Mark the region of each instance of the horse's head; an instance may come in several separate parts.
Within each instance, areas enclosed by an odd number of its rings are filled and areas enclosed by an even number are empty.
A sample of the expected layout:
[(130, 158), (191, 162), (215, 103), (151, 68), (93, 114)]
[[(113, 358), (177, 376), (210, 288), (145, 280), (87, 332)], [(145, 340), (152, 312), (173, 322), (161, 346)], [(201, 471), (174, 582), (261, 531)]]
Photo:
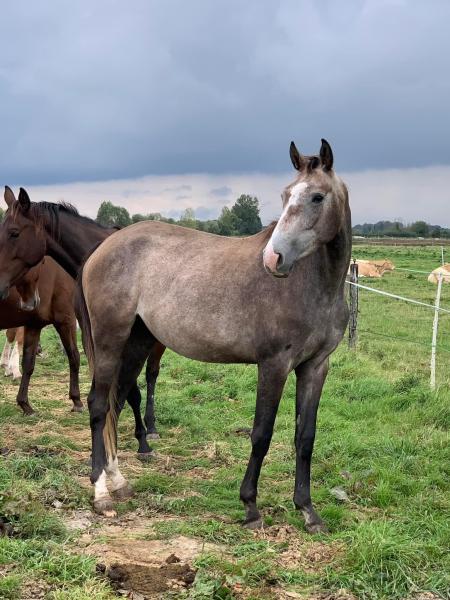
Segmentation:
[(38, 285), (41, 268), (43, 261), (36, 266), (33, 267), (21, 278), (17, 281), (15, 286), (20, 298), (19, 303), (21, 310), (30, 311), (37, 310), (40, 304), (40, 298)]
[(21, 188), (17, 201), (10, 187), (5, 187), (4, 197), (8, 208), (0, 228), (0, 300), (8, 297), (9, 289), (22, 279), (29, 270), (43, 260), (46, 250), (45, 233), (37, 221), (31, 215), (31, 203), (27, 192)]
[(290, 148), (290, 157), (295, 168), (299, 173), (297, 179), (282, 192), (283, 212), (264, 250), (263, 258), (264, 266), (270, 274), (280, 277), (287, 277), (296, 261), (313, 253), (322, 245), (334, 239), (343, 224), (347, 199), (346, 186), (333, 170), (333, 157), (331, 146), (323, 139), (320, 151), (318, 156), (302, 156), (292, 141)]

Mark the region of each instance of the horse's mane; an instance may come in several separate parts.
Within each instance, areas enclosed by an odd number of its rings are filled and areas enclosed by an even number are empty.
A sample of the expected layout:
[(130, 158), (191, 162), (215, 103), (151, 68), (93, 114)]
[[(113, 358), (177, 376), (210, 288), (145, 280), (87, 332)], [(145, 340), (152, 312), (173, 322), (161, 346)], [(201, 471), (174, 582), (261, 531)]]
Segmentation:
[[(48, 228), (53, 236), (59, 236), (60, 213), (71, 215), (84, 222), (93, 224), (100, 228), (109, 229), (90, 218), (79, 214), (77, 208), (71, 204), (63, 201), (56, 203), (43, 201), (41, 202), (31, 202), (27, 215), (35, 224), (38, 229)], [(21, 206), (19, 202), (15, 201), (10, 208), (12, 218), (15, 219), (21, 211)]]

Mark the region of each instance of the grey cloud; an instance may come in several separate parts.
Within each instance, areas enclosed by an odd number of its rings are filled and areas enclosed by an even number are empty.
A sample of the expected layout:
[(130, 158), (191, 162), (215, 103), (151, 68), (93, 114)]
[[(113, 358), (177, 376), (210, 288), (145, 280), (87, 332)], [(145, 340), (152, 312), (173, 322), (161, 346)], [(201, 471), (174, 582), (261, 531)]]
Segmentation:
[(232, 192), (231, 188), (227, 186), (222, 186), (218, 188), (214, 188), (210, 190), (210, 194), (213, 196), (219, 197), (221, 198), (229, 196)]
[(0, 167), (4, 183), (42, 183), (139, 177), (145, 174), (257, 172), (282, 172), (289, 168), (288, 143), (293, 138), (305, 153), (317, 152), (322, 135), (331, 141), (340, 170), (413, 167), (450, 163), (449, 77), (450, 37), (448, 31), (450, 4), (447, 0), (349, 0), (345, 2), (305, 0), (247, 0), (199, 0), (195, 2), (138, 0), (129, 3), (107, 0), (68, 2), (18, 0), (2, 5), (2, 36), (0, 42), (0, 76), (2, 149)]

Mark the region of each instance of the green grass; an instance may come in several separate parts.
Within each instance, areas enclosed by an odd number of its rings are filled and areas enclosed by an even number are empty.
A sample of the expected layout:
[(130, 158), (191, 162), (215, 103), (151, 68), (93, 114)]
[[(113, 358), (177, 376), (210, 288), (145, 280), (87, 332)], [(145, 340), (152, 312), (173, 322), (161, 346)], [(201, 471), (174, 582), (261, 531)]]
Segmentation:
[[(288, 527), (287, 539), (260, 538), (239, 526), (244, 513), (238, 495), (250, 448), (248, 436), (235, 434), (238, 428), (251, 427), (255, 400), (256, 367), (208, 365), (186, 360), (168, 352), (163, 358), (156, 403), (157, 420), (162, 439), (154, 444), (161, 458), (145, 464), (131, 474), (137, 494), (131, 502), (120, 504), (120, 516), (137, 512), (153, 523), (152, 532), (142, 538), (165, 540), (182, 535), (226, 548), (228, 552), (206, 551), (195, 561), (198, 573), (194, 586), (179, 598), (239, 598), (236, 584), (244, 587), (248, 598), (276, 598), (280, 586), (303, 594), (345, 588), (362, 600), (390, 600), (411, 598), (418, 591), (428, 591), (450, 598), (450, 449), (449, 438), (450, 414), (450, 316), (442, 315), (439, 326), (436, 393), (429, 390), (429, 366), (433, 312), (361, 290), (358, 350), (349, 352), (345, 339), (334, 355), (320, 406), (312, 475), (312, 497), (330, 529), (328, 536), (308, 536), (292, 502), (294, 470), (294, 376), (288, 378), (278, 416), (272, 445), (261, 474), (259, 503), (267, 525)], [(0, 581), (0, 598), (20, 598), (20, 589), (31, 578), (49, 583), (48, 597), (55, 600), (116, 597), (103, 580), (95, 574), (95, 559), (85, 556), (78, 547), (78, 537), (66, 529), (63, 518), (66, 510), (89, 507), (89, 493), (76, 478), (90, 472), (78, 455), (89, 448), (88, 416), (68, 414), (67, 366), (58, 346), (53, 329), (42, 336), (46, 357), (38, 361), (29, 396), (40, 414), (25, 421), (13, 405), (11, 387), (1, 390), (0, 417), (5, 433), (0, 445), (10, 447), (11, 453), (0, 458), (0, 512), (15, 526), (15, 538), (0, 538), (0, 565), (11, 566)], [(439, 247), (356, 247), (353, 253), (359, 258), (391, 258), (396, 266), (429, 270), (440, 264)], [(367, 285), (433, 304), (436, 289), (424, 275), (395, 271), (378, 280), (366, 280)], [(340, 550), (314, 568), (283, 562), (283, 553), (296, 542), (300, 559), (311, 544)], [(131, 411), (126, 407), (119, 424), (120, 449), (135, 452)], [(338, 501), (330, 491), (338, 485), (347, 492), (348, 502)], [(442, 305), (450, 308), (450, 287), (443, 285)], [(84, 365), (82, 386), (85, 398), (89, 382)], [(63, 504), (63, 510), (54, 510), (55, 501)]]

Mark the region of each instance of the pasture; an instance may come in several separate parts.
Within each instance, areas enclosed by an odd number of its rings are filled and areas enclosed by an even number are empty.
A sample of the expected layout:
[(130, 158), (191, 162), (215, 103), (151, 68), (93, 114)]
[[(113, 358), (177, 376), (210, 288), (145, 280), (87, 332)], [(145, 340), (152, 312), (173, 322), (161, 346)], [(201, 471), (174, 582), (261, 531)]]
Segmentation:
[[(0, 598), (49, 598), (55, 600), (112, 599), (125, 588), (131, 598), (253, 599), (378, 600), (450, 598), (450, 404), (450, 315), (442, 315), (439, 323), (436, 394), (429, 391), (429, 367), (433, 311), (360, 291), (359, 340), (357, 351), (349, 352), (346, 337), (331, 359), (331, 367), (320, 405), (312, 474), (312, 497), (331, 532), (327, 535), (308, 536), (292, 503), (294, 468), (294, 376), (288, 378), (277, 419), (275, 433), (260, 479), (259, 498), (266, 529), (254, 532), (239, 527), (245, 513), (238, 494), (250, 451), (248, 431), (252, 424), (256, 383), (256, 367), (197, 364), (169, 352), (164, 355), (156, 395), (156, 414), (161, 440), (153, 442), (155, 456), (146, 463), (137, 460), (132, 413), (127, 406), (119, 422), (119, 460), (137, 493), (133, 499), (119, 505), (118, 519), (106, 520), (91, 513), (91, 487), (89, 483), (90, 432), (87, 412), (71, 415), (67, 396), (68, 366), (53, 329), (46, 329), (42, 338), (44, 357), (38, 360), (29, 399), (39, 414), (23, 418), (15, 404), (17, 384), (0, 378), (0, 515), (6, 516), (9, 536), (0, 537)], [(440, 264), (440, 247), (372, 247), (359, 245), (353, 249), (357, 258), (390, 258), (396, 266), (429, 271)], [(395, 270), (365, 284), (433, 304), (436, 289), (424, 275)], [(84, 354), (82, 360), (81, 393), (84, 402), (90, 385)], [(443, 286), (441, 306), (450, 308), (450, 286)], [(105, 577), (101, 565), (119, 564)], [(130, 574), (124, 581), (121, 568)]]

